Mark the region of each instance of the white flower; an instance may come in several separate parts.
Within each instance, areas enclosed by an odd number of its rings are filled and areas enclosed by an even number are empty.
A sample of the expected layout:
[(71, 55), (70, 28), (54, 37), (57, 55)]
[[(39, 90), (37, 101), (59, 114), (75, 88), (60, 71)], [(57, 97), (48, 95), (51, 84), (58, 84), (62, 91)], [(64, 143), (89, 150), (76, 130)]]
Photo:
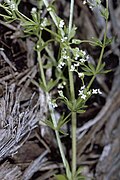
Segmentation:
[(32, 15), (33, 14), (37, 12), (37, 8), (35, 7), (34, 6), (31, 10)]
[(82, 63), (86, 62), (86, 59), (82, 59), (84, 58), (80, 59), (81, 64)]
[(79, 78), (84, 78), (84, 73), (78, 73)]
[(64, 87), (61, 82), (58, 86), (58, 89), (63, 89)]
[(51, 101), (49, 102), (52, 107), (55, 108), (59, 106), (55, 103), (55, 102)]
[(47, 8), (48, 11), (52, 11), (52, 8), (50, 7)]
[(62, 39), (61, 37), (61, 42), (65, 42), (67, 39), (67, 37), (63, 37)]
[(75, 71), (75, 67), (76, 66), (72, 65), (71, 64), (70, 71)]
[(85, 85), (84, 84), (81, 88), (81, 90), (85, 89)]
[(89, 55), (87, 55), (86, 58), (87, 61), (89, 59)]
[(57, 67), (58, 68), (62, 69), (62, 68), (65, 64), (65, 62), (60, 62)]
[(53, 103), (51, 104), (53, 108), (55, 108), (59, 106), (55, 103)]
[(47, 24), (47, 19), (46, 16), (41, 24), (42, 27), (45, 27)]
[(92, 92), (92, 94), (97, 94), (98, 92), (98, 90), (97, 89), (93, 89)]
[(64, 97), (63, 92), (62, 90), (59, 90), (58, 93), (61, 97)]
[(63, 28), (64, 24), (65, 24), (63, 20), (60, 20), (59, 27), (59, 28)]
[(80, 65), (79, 62), (73, 65), (76, 67), (78, 67)]
[(40, 47), (40, 45), (39, 45), (36, 46), (38, 50)]
[(98, 90), (98, 94), (102, 94), (101, 90), (99, 88)]
[(79, 91), (78, 95), (82, 95), (83, 94), (83, 90), (79, 90)]
[(65, 80), (63, 83), (64, 87), (66, 84)]
[(79, 57), (79, 54), (76, 54), (75, 59), (76, 61)]
[(87, 96), (84, 94), (82, 94), (81, 98), (85, 100)]
[(86, 51), (81, 50), (80, 52), (85, 56), (86, 55)]
[(84, 6), (87, 2), (88, 1), (84, 0), (83, 2)]
[(10, 7), (12, 10), (16, 10), (16, 4), (14, 3), (13, 2), (10, 6)]
[(62, 55), (62, 58), (67, 60), (68, 58), (69, 60), (69, 56), (64, 55), (63, 57)]
[(74, 49), (78, 52), (79, 52), (79, 48), (77, 47)]

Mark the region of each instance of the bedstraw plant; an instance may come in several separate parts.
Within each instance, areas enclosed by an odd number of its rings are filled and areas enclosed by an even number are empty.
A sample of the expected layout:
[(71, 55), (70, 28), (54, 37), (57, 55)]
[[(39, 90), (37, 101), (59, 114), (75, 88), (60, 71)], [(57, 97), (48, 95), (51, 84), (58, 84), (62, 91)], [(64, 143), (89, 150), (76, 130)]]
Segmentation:
[[(0, 4), (0, 8), (4, 9), (5, 13), (0, 15), (5, 19), (7, 23), (10, 23), (17, 20), (20, 24), (24, 32), (24, 36), (29, 36), (33, 35), (38, 38), (34, 48), (36, 52), (39, 66), (39, 87), (42, 88), (46, 95), (46, 99), (51, 117), (50, 120), (46, 120), (45, 123), (52, 128), (55, 132), (57, 142), (61, 157), (65, 170), (65, 174), (55, 175), (56, 179), (61, 180), (79, 180), (84, 178), (81, 174), (81, 168), (77, 167), (76, 156), (76, 142), (77, 140), (76, 135), (76, 131), (77, 113), (84, 113), (86, 108), (86, 103), (90, 97), (94, 94), (101, 94), (100, 89), (91, 89), (91, 86), (97, 74), (108, 73), (104, 70), (105, 64), (102, 60), (105, 47), (112, 41), (107, 38), (107, 27), (109, 14), (108, 11), (108, 0), (106, 0), (106, 8), (102, 7), (101, 9), (101, 0), (87, 0), (83, 1), (83, 4), (88, 5), (91, 10), (92, 10), (96, 7), (96, 5), (106, 22), (103, 41), (101, 41), (98, 39), (94, 38), (90, 40), (85, 40), (75, 39), (76, 29), (75, 25), (73, 23), (74, 0), (70, 0), (70, 9), (69, 24), (67, 25), (64, 20), (59, 17), (56, 13), (53, 3), (47, 0), (37, 0), (38, 6), (31, 9), (31, 19), (19, 11), (20, 0), (7, 0)], [(71, 121), (71, 129), (72, 151), (72, 163), (70, 164), (66, 158), (60, 136), (61, 133), (64, 133), (61, 127), (69, 121)], [(96, 65), (89, 62), (89, 56), (87, 52), (79, 49), (79, 43), (88, 43), (94, 46), (99, 46), (101, 50), (100, 56)], [(59, 120), (56, 119), (55, 113), (55, 109), (58, 105), (57, 104), (58, 100), (62, 103), (64, 103), (69, 111), (69, 115), (65, 116), (64, 111)], [(55, 74), (56, 78), (49, 81), (47, 80), (46, 73), (47, 68), (55, 69)], [(59, 47), (57, 58), (54, 57), (54, 53), (49, 48), (49, 44), (53, 43), (52, 44), (56, 43)], [(76, 75), (80, 79), (78, 95), (75, 94), (75, 79)], [(51, 39), (44, 41), (42, 34), (44, 30), (50, 34), (51, 34)], [(51, 95), (52, 89), (57, 89), (57, 97), (55, 100)], [(88, 84), (85, 83), (85, 76), (90, 76), (90, 80)], [(46, 64), (44, 63), (43, 58), (43, 51), (46, 55)], [(65, 70), (68, 74), (68, 79), (63, 75)], [(48, 13), (43, 13), (46, 8)], [(65, 88), (67, 92), (64, 96)]]

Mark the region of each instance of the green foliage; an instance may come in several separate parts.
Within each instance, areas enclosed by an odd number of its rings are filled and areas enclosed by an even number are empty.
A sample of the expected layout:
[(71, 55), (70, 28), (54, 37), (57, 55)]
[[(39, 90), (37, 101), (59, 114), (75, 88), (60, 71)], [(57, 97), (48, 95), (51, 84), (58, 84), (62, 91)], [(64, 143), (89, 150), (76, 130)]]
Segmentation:
[(103, 45), (101, 41), (97, 38), (93, 37), (91, 42), (89, 43), (93, 46), (97, 46), (102, 47)]
[(107, 8), (105, 8), (101, 10), (101, 15), (106, 19), (104, 20), (108, 20), (109, 16), (109, 12)]
[(65, 175), (57, 174), (59, 175), (55, 175), (56, 180), (67, 180), (66, 176)]

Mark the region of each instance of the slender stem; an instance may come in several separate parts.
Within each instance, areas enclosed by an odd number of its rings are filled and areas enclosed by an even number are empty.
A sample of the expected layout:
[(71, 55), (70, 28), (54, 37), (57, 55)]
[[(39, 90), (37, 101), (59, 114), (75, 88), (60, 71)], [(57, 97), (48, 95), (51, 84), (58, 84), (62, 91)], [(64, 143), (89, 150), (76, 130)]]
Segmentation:
[(42, 62), (40, 51), (37, 51), (38, 60), (40, 72), (41, 73), (41, 77), (45, 88), (47, 86), (44, 72)]
[(56, 33), (45, 27), (44, 26), (44, 30), (45, 30), (50, 33), (56, 37), (58, 37), (60, 40), (60, 36)]
[(69, 24), (69, 28), (68, 37), (69, 37), (71, 32), (73, 20), (73, 16), (74, 4), (74, 0), (71, 0), (70, 9), (70, 13)]
[[(57, 138), (58, 145), (60, 152), (63, 163), (64, 166), (67, 171), (68, 166), (67, 168), (67, 161), (65, 157), (62, 144), (60, 138), (58, 130), (55, 130), (56, 140)], [(47, 103), (49, 107), (49, 112), (50, 110), (52, 120), (55, 128), (57, 127), (57, 122), (54, 114), (54, 110), (50, 103), (50, 96), (48, 92), (46, 92)], [(45, 87), (47, 86), (44, 72), (42, 63), (41, 58), (40, 51), (37, 51), (39, 66), (41, 74), (41, 76), (43, 83)], [(67, 175), (67, 172), (66, 173)]]
[[(108, 17), (106, 20), (105, 32), (104, 35), (103, 44), (100, 56), (97, 67), (97, 71), (98, 70), (101, 64), (104, 51), (106, 44), (107, 33), (108, 21)], [(108, 11), (108, 0), (106, 0), (106, 8)]]
[[(56, 137), (57, 139), (58, 145), (60, 152), (63, 162), (65, 169), (66, 167), (66, 160), (63, 149), (62, 144), (60, 139), (58, 130), (55, 130)], [(51, 115), (52, 120), (55, 128), (57, 128), (57, 124), (54, 112), (54, 110), (50, 103), (49, 104), (50, 98), (50, 97), (49, 93), (46, 93), (47, 97), (47, 102), (49, 106), (49, 108)]]
[(76, 112), (72, 112), (72, 174), (73, 180), (76, 172)]
[(71, 65), (71, 63), (72, 62), (68, 61), (68, 70), (69, 76), (70, 90), (71, 99), (74, 103), (75, 97), (74, 83), (73, 73), (74, 72), (70, 71)]
[[(58, 27), (58, 24), (57, 19), (55, 13), (56, 12), (49, 11), (50, 14), (56, 26)], [(49, 7), (49, 4), (47, 0), (43, 0), (44, 3), (47, 8)]]
[[(76, 120), (77, 122), (76, 116), (76, 112), (72, 112), (72, 178), (74, 179), (76, 171)], [(68, 61), (68, 68), (69, 76), (70, 90), (72, 103), (74, 103), (75, 99), (75, 95), (74, 84), (73, 72), (70, 71), (71, 63), (72, 62)], [(74, 2), (74, 0), (71, 0), (70, 8), (70, 12), (69, 25), (68, 39), (69, 39), (72, 27), (73, 19)]]

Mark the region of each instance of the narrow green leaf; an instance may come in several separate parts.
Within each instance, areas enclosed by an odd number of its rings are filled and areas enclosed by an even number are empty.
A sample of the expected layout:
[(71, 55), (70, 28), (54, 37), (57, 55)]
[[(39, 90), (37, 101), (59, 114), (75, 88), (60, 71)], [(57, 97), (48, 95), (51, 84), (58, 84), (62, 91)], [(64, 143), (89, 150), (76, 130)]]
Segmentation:
[(87, 72), (91, 72), (91, 69), (87, 66), (85, 67), (81, 66), (81, 69)]
[(109, 12), (107, 8), (105, 8), (101, 10), (101, 15), (107, 20), (108, 20), (109, 14)]
[(55, 175), (56, 180), (67, 180), (66, 176), (65, 175), (57, 174), (59, 175)]
[(90, 76), (95, 75), (91, 72), (83, 72), (86, 76)]
[(94, 65), (90, 63), (88, 63), (88, 65), (92, 71), (94, 74), (96, 70), (95, 69)]
[(52, 78), (48, 83), (47, 86), (47, 90), (48, 92), (56, 86), (58, 82), (58, 80), (54, 80), (53, 82)]

